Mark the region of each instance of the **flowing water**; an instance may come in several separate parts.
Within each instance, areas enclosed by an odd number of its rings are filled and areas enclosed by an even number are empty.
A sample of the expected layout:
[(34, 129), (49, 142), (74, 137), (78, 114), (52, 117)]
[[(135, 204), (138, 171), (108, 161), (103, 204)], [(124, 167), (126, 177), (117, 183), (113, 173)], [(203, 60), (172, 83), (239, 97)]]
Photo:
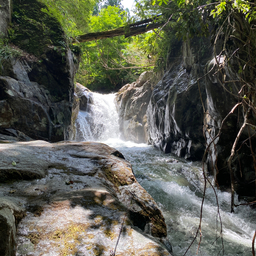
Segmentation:
[[(178, 158), (170, 154), (165, 154), (146, 144), (138, 144), (131, 142), (121, 140), (118, 128), (118, 116), (115, 109), (114, 98), (114, 94), (104, 95), (94, 93), (89, 113), (84, 112), (80, 112), (77, 120), (78, 140), (95, 140), (103, 142), (117, 149), (122, 152), (126, 159), (132, 163), (134, 173), (138, 181), (151, 195), (158, 204), (164, 215), (168, 230), (168, 237), (172, 244), (174, 256), (180, 256), (184, 254), (194, 238), (198, 228), (200, 216), (204, 183), (202, 172), (201, 164), (189, 162)], [(219, 215), (215, 194), (212, 188), (208, 186), (204, 202), (200, 246), (199, 245), (199, 235), (186, 255), (192, 256), (197, 255), (207, 256), (213, 255), (238, 256), (252, 256), (252, 240), (256, 226), (256, 215), (254, 210), (247, 206), (240, 206), (235, 209), (235, 213), (230, 213), (230, 194), (227, 192), (216, 191), (218, 199), (219, 209)], [(236, 197), (236, 203), (239, 203)]]

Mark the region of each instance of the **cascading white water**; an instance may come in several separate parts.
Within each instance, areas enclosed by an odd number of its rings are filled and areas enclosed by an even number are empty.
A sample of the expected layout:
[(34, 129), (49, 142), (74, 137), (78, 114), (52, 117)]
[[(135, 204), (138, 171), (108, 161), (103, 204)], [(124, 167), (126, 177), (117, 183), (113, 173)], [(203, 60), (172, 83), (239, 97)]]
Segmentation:
[(108, 139), (115, 139), (120, 137), (118, 121), (118, 116), (114, 102), (115, 94), (109, 94), (105, 95), (97, 93), (92, 93), (91, 92), (89, 96), (87, 91), (85, 96), (90, 98), (89, 102), (87, 107), (88, 111), (80, 111), (76, 122), (77, 130), (77, 140), (94, 141), (104, 141)]
[[(122, 152), (126, 159), (132, 163), (135, 175), (140, 184), (149, 192), (158, 204), (162, 211), (165, 217), (168, 229), (168, 237), (172, 244), (174, 256), (180, 256), (184, 254), (194, 237), (198, 227), (203, 190), (203, 184), (202, 169), (198, 163), (190, 163), (182, 159), (177, 158), (170, 154), (165, 154), (146, 144), (138, 144), (121, 140), (118, 128), (118, 117), (114, 101), (114, 94), (104, 95), (92, 93), (92, 102), (89, 108), (90, 112), (80, 112), (77, 121), (77, 132), (79, 140), (96, 140), (106, 143)], [(197, 255), (206, 256), (214, 256), (218, 255), (229, 256), (251, 256), (252, 237), (256, 228), (256, 219), (255, 212), (249, 206), (240, 206), (236, 209), (236, 213), (230, 213), (230, 194), (226, 192), (217, 191), (220, 208), (220, 212), (222, 224), (222, 234), (220, 234), (221, 226), (218, 214), (215, 196), (212, 188), (207, 188), (203, 211), (202, 234), (202, 240), (198, 251), (199, 240), (197, 238), (186, 255), (191, 256)]]

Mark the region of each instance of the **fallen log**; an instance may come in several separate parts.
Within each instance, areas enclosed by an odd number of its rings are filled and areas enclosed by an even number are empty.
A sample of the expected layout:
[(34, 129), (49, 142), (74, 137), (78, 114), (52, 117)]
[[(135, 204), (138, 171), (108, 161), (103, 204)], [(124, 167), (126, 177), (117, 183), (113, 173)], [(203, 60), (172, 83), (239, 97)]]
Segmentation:
[(120, 27), (116, 29), (100, 32), (89, 33), (82, 35), (79, 36), (74, 39), (73, 42), (80, 42), (78, 43), (84, 42), (97, 40), (101, 39), (110, 38), (123, 35), (127, 37), (133, 36), (145, 33), (148, 31), (152, 30), (161, 26), (165, 24), (162, 22), (154, 22), (154, 19), (145, 19), (147, 20), (139, 21), (137, 22), (126, 26)]

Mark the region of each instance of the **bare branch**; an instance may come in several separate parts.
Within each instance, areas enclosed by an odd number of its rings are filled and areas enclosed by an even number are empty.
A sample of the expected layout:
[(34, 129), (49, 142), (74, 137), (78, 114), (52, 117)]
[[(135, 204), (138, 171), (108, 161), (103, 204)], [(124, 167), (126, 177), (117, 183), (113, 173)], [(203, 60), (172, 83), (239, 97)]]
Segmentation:
[(246, 113), (244, 118), (244, 122), (239, 131), (233, 144), (231, 151), (231, 153), (228, 159), (227, 164), (228, 162), (228, 167), (230, 172), (231, 186), (231, 212), (234, 212), (234, 194), (235, 190), (234, 185), (235, 181), (234, 174), (232, 167), (232, 161), (235, 154), (235, 150), (238, 142), (243, 131), (247, 124), (247, 120), (250, 109), (251, 108), (249, 108)]
[(255, 231), (252, 241), (252, 255), (255, 256), (255, 251), (254, 247), (256, 235), (256, 231)]

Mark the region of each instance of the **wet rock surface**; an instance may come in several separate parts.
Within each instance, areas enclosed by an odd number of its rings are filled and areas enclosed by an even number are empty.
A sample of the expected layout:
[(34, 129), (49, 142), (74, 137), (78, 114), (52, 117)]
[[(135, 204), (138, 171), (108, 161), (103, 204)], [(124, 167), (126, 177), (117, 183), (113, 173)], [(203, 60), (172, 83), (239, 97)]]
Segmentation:
[(79, 109), (83, 111), (90, 111), (90, 104), (94, 102), (93, 101), (90, 90), (82, 85), (78, 83), (76, 83), (75, 92), (76, 95), (79, 100)]
[[(72, 86), (72, 75), (69, 74), (69, 65), (67, 65), (65, 73), (68, 83), (57, 83), (54, 77), (51, 77), (51, 73), (47, 67), (40, 67), (36, 64), (32, 62), (25, 62), (16, 59), (11, 62), (10, 70), (0, 76), (0, 104), (1, 108), (0, 125), (1, 133), (6, 135), (8, 133), (8, 129), (12, 129), (16, 131), (16, 133), (22, 132), (34, 139), (43, 139), (53, 141), (63, 140), (71, 122), (73, 91)], [(34, 72), (38, 74), (35, 76), (42, 78), (44, 72), (48, 73), (48, 81), (43, 83), (34, 77), (28, 77)], [(47, 87), (55, 87), (55, 93), (50, 93), (50, 89)], [(29, 68), (30, 72), (25, 71)], [(71, 54), (68, 58), (72, 58)]]
[(116, 96), (118, 110), (120, 130), (124, 138), (124, 139), (133, 141), (139, 143), (147, 142), (148, 138), (147, 127), (147, 119), (146, 112), (153, 88), (154, 82), (154, 77), (153, 72), (143, 72), (140, 76), (137, 81), (131, 84), (126, 85), (119, 90)]
[[(79, 142), (63, 142), (51, 144), (44, 141), (33, 141), (29, 142), (4, 143), (0, 144), (0, 180), (1, 184), (0, 189), (0, 237), (7, 234), (5, 248), (0, 247), (1, 255), (111, 255), (119, 238), (116, 255), (170, 255), (163, 243), (168, 244), (166, 240), (166, 225), (161, 212), (152, 198), (137, 182), (133, 174), (131, 166), (120, 152), (101, 143)], [(16, 254), (13, 248), (17, 248)]]
[[(179, 43), (170, 57), (171, 61), (168, 69), (160, 81), (147, 87), (148, 83), (142, 84), (138, 81), (130, 85), (124, 86), (117, 95), (117, 99), (121, 129), (126, 139), (138, 142), (144, 142), (146, 137), (149, 143), (167, 153), (172, 153), (180, 157), (195, 161), (201, 161), (206, 149), (207, 153), (206, 161), (209, 173), (214, 175), (216, 185), (223, 189), (230, 188), (230, 174), (227, 164), (227, 160), (231, 153), (232, 147), (243, 121), (243, 114), (240, 108), (230, 111), (238, 102), (238, 98), (234, 96), (238, 91), (239, 85), (235, 83), (226, 83), (227, 88), (220, 82), (222, 78), (218, 70), (210, 41), (206, 38), (202, 45), (195, 37), (193, 40)], [(254, 132), (252, 128), (247, 127), (243, 132), (236, 148), (236, 154), (232, 163), (235, 179), (235, 190), (239, 195), (247, 197), (255, 196), (255, 168), (251, 157), (255, 140), (253, 136)], [(224, 65), (225, 56), (219, 55), (218, 61), (224, 68), (226, 81), (239, 81), (239, 75), (234, 73), (229, 66)], [(254, 113), (250, 113), (248, 121), (253, 128), (256, 124)], [(144, 87), (149, 93), (144, 95)]]
[(25, 210), (21, 205), (18, 200), (4, 196), (6, 197), (0, 197), (0, 242), (1, 240), (0, 247), (0, 254), (4, 256), (15, 255), (16, 241), (16, 226), (19, 221), (25, 216)]
[(195, 62), (195, 54), (191, 49), (189, 43), (184, 43), (178, 52), (181, 51), (173, 62), (170, 68), (154, 88), (147, 111), (149, 132), (149, 142), (167, 153), (170, 152), (180, 157), (193, 160), (201, 160), (205, 147), (205, 142), (203, 134), (203, 118), (204, 120), (203, 104), (205, 103), (206, 97), (203, 81), (197, 81), (198, 77), (203, 76), (203, 69), (199, 64)]

